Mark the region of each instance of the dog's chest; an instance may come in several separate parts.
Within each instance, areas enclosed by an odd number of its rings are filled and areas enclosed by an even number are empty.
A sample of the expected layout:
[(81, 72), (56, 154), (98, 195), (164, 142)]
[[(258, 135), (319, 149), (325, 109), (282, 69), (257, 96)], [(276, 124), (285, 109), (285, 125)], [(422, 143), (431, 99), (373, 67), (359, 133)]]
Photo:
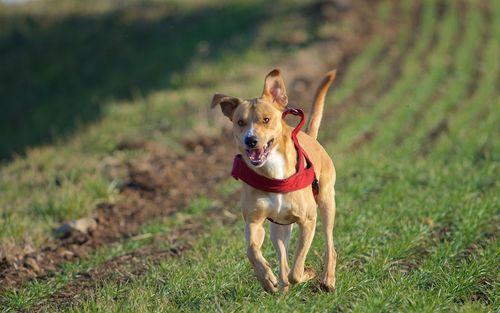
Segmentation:
[(264, 166), (266, 167), (267, 171), (271, 174), (274, 179), (284, 179), (285, 177), (285, 159), (282, 153), (276, 150), (272, 150), (267, 159), (267, 161)]
[[(289, 212), (292, 208), (292, 204), (288, 201), (286, 197), (281, 194), (277, 193), (269, 193), (265, 196), (257, 199), (258, 204), (257, 205), (264, 208), (268, 211), (269, 216), (273, 218), (279, 220), (281, 216), (284, 218), (290, 215)], [(285, 179), (285, 160), (283, 154), (275, 150), (269, 154), (267, 161), (265, 165), (270, 173), (272, 173), (273, 178), (278, 179)]]
[(286, 223), (288, 218), (292, 215), (291, 213), (293, 208), (291, 204), (283, 195), (279, 194), (269, 194), (268, 196), (257, 198), (257, 207), (264, 209), (267, 213), (266, 215), (276, 221)]

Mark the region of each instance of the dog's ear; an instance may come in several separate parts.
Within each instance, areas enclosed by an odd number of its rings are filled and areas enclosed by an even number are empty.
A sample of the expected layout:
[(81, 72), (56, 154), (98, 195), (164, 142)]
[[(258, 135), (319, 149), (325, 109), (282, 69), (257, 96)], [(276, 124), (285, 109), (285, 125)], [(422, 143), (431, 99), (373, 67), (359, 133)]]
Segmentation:
[(241, 102), (242, 101), (238, 98), (232, 97), (221, 94), (215, 94), (213, 97), (211, 107), (213, 108), (217, 106), (218, 105), (220, 105), (223, 114), (231, 120), (233, 115), (234, 111)]
[(287, 97), (285, 85), (283, 80), (278, 69), (275, 69), (266, 76), (265, 81), (262, 97), (266, 99), (271, 102), (277, 103), (279, 107), (283, 109), (287, 106), (288, 102), (288, 97)]

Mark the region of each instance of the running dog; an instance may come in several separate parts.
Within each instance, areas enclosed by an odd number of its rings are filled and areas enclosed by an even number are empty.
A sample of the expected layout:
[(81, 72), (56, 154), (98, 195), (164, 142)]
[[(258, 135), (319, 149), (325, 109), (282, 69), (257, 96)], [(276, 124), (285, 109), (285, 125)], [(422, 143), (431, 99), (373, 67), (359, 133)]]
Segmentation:
[[(305, 267), (305, 260), (315, 234), (317, 211), (319, 207), (325, 238), (324, 270), (320, 278), (321, 287), (329, 291), (333, 290), (335, 286), (336, 253), (333, 241), (333, 231), (335, 215), (335, 194), (334, 187), (336, 176), (334, 165), (328, 154), (316, 140), (323, 113), (325, 96), (330, 85), (335, 77), (335, 70), (327, 73), (317, 90), (312, 108), (310, 121), (305, 133), (291, 127), (284, 120), (284, 115), (290, 112), (285, 85), (279, 70), (275, 69), (266, 76), (262, 94), (259, 98), (245, 99), (218, 94), (214, 95), (211, 107), (220, 106), (223, 114), (232, 121), (234, 138), (241, 155), (236, 156), (232, 175), (242, 180), (241, 206), (245, 223), (245, 234), (247, 245), (247, 255), (253, 267), (256, 277), (266, 291), (273, 293), (280, 289), (284, 292), (288, 291), (289, 285), (307, 281), (315, 277), (314, 270)], [(264, 222), (270, 220), (270, 235), (279, 260), (279, 279), (277, 279), (260, 250), (265, 236)], [(308, 168), (312, 173), (311, 180), (299, 189), (289, 189), (285, 192), (278, 192), (285, 189), (273, 189), (258, 184), (290, 184), (291, 179), (302, 175)], [(290, 270), (288, 263), (288, 247), (292, 226), (295, 222), (301, 230), (293, 264)], [(246, 168), (247, 174), (255, 179), (245, 179), (234, 174), (237, 166)], [(298, 115), (298, 110), (292, 109), (293, 114)]]

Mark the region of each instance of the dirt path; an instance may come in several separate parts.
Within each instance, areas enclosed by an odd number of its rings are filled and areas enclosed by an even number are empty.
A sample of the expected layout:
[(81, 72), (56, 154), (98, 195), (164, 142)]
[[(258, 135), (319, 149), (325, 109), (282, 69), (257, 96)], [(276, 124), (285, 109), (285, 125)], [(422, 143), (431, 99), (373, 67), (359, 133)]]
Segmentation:
[[(181, 256), (186, 250), (190, 248), (190, 242), (186, 238), (191, 239), (200, 232), (202, 228), (200, 224), (196, 223), (190, 223), (173, 231), (165, 235), (154, 238), (153, 243), (144, 246), (138, 249), (111, 259), (90, 270), (76, 274), (73, 280), (58, 291), (52, 294), (43, 301), (29, 308), (30, 312), (44, 311), (49, 307), (56, 311), (60, 311), (75, 304), (80, 300), (92, 294), (97, 288), (111, 281), (118, 283), (123, 283), (146, 272), (152, 267), (167, 259)], [(167, 241), (169, 248), (159, 248), (159, 241), (164, 245)]]
[(193, 152), (182, 156), (171, 152), (161, 145), (148, 142), (124, 142), (120, 149), (143, 149), (149, 151), (151, 158), (144, 160), (138, 160), (124, 165), (128, 172), (128, 180), (121, 190), (121, 200), (114, 204), (106, 203), (100, 204), (92, 217), (98, 226), (86, 234), (76, 231), (70, 233), (66, 238), (51, 240), (38, 251), (27, 253), (13, 249), (12, 254), (4, 256), (0, 263), (0, 280), (3, 288), (15, 288), (25, 281), (34, 278), (43, 278), (51, 275), (61, 263), (84, 258), (92, 251), (101, 246), (112, 244), (136, 233), (143, 224), (158, 217), (167, 216), (187, 206), (189, 200), (200, 194), (209, 195), (215, 193), (214, 186), (227, 179), (232, 155), (232, 148), (224, 144), (228, 139), (223, 136), (218, 138), (205, 138), (196, 142), (187, 142), (186, 146)]

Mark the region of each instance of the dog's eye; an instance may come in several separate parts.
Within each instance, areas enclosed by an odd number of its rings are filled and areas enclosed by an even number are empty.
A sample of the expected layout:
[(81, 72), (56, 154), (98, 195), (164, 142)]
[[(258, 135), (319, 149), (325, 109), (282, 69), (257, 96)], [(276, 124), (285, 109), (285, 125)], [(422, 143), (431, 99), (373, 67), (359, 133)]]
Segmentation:
[(245, 126), (245, 122), (242, 120), (238, 120), (237, 124), (241, 127)]
[(266, 118), (263, 118), (263, 123), (267, 124), (268, 122), (269, 124), (270, 119), (268, 117), (264, 117)]

